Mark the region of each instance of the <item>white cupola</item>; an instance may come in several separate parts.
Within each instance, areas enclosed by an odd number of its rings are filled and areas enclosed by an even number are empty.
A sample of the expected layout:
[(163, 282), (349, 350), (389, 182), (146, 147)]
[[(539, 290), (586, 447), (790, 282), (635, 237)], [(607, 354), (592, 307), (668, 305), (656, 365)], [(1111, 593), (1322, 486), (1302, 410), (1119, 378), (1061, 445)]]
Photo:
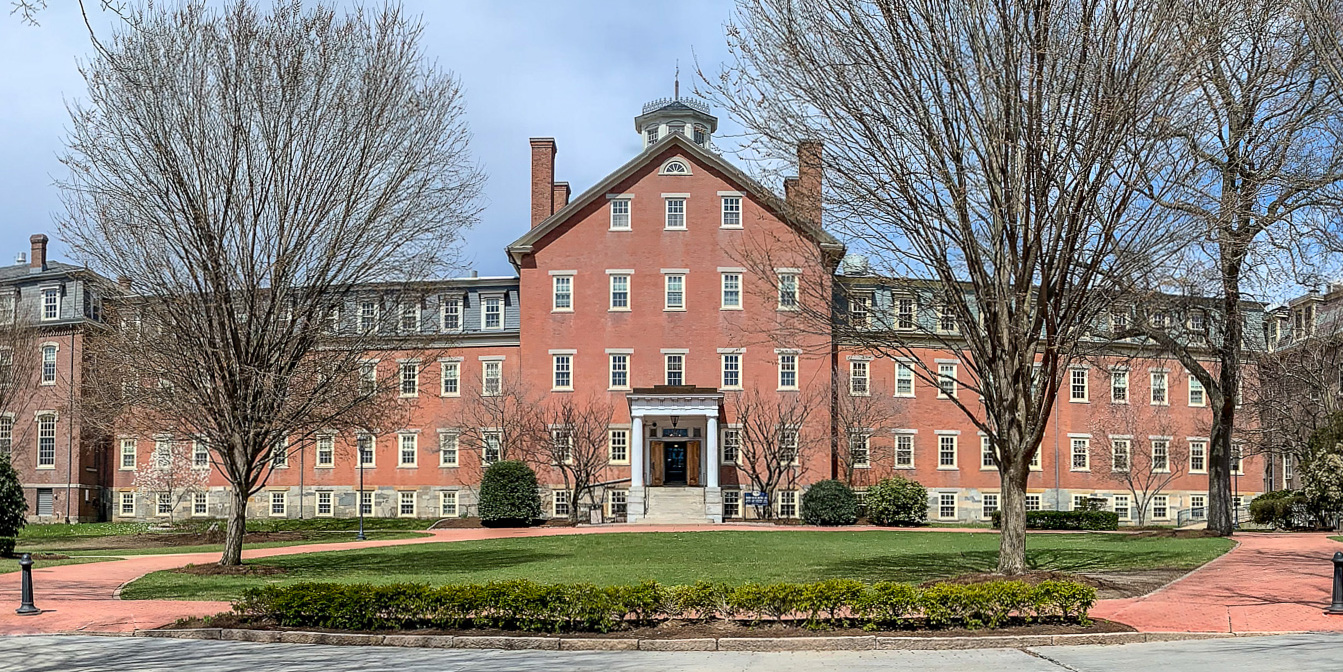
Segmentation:
[(717, 118), (711, 115), (708, 103), (697, 98), (679, 96), (679, 79), (674, 86), (674, 95), (670, 98), (663, 98), (648, 102), (643, 107), (642, 114), (635, 118), (635, 128), (642, 136), (645, 148), (674, 133), (679, 134), (708, 149), (711, 145), (711, 138), (717, 127)]

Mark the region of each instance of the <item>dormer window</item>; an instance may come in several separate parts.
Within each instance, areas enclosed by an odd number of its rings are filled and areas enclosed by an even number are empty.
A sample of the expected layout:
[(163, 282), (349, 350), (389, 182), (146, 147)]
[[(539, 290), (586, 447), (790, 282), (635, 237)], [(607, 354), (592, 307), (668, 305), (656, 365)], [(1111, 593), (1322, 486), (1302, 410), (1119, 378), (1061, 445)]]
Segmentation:
[(59, 288), (47, 288), (42, 290), (42, 309), (41, 316), (42, 320), (53, 320), (58, 319), (60, 312), (60, 292)]
[(660, 174), (665, 175), (689, 175), (690, 171), (688, 166), (683, 160), (677, 159), (672, 159), (665, 163), (661, 169)]
[(703, 145), (707, 144), (708, 136), (707, 128), (704, 126), (696, 124), (693, 129), (694, 134), (693, 139), (696, 144)]
[(646, 139), (647, 144), (651, 145), (657, 142), (658, 138), (658, 127), (655, 125), (645, 129)]

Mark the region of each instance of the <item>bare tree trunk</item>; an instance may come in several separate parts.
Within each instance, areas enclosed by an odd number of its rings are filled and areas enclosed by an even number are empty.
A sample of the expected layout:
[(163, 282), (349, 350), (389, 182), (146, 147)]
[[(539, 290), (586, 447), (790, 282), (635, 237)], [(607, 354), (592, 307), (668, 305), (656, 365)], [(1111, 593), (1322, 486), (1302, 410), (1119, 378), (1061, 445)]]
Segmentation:
[(231, 489), (232, 497), (225, 537), (223, 553), (219, 562), (220, 566), (234, 566), (241, 565), (242, 561), (241, 556), (246, 529), (248, 495), (244, 491), (236, 487)]
[(1026, 525), (1025, 520), (1025, 496), (1029, 467), (1022, 468), (1021, 464), (1028, 464), (1029, 460), (1024, 461), (1015, 461), (999, 469), (1001, 488), (1002, 502), (1000, 518), (1000, 544), (998, 573), (1006, 575), (1018, 575), (1025, 572)]

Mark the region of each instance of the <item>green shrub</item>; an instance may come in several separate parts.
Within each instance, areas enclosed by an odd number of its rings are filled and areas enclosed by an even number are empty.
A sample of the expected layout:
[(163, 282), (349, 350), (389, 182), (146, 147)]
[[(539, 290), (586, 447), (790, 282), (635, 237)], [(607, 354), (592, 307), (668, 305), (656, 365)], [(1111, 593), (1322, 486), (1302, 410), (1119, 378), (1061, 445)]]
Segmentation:
[(19, 477), (10, 462), (9, 453), (0, 453), (0, 537), (9, 538), (17, 537), (25, 525), (28, 506)]
[(1254, 523), (1273, 526), (1278, 529), (1290, 529), (1311, 518), (1310, 500), (1303, 492), (1295, 490), (1281, 490), (1265, 493), (1255, 498), (1249, 505), (1249, 514)]
[(16, 538), (10, 537), (0, 537), (0, 557), (11, 557), (14, 555), (14, 551), (16, 544)]
[[(1026, 528), (1046, 530), (1118, 530), (1118, 514), (1114, 512), (1087, 510), (1075, 511), (1026, 511), (1025, 516)], [(1001, 511), (993, 511), (992, 522), (994, 528), (1001, 528)]]
[(507, 630), (562, 632), (603, 632), (673, 619), (804, 622), (810, 628), (861, 624), (865, 630), (912, 626), (921, 615), (930, 627), (998, 628), (1014, 618), (1085, 624), (1087, 611), (1095, 603), (1095, 589), (1072, 582), (1046, 581), (1034, 587), (1017, 581), (996, 581), (972, 585), (938, 584), (925, 588), (890, 582), (867, 585), (851, 580), (832, 580), (806, 584), (745, 584), (733, 586), (703, 582), (688, 586), (662, 586), (652, 581), (630, 586), (597, 587), (591, 584), (541, 584), (525, 580), (434, 587), (416, 584), (358, 585), (307, 583), (249, 589), (233, 606), (239, 615), (270, 619), (284, 627), (311, 627), (350, 630), (377, 630), (497, 628)]
[(927, 490), (916, 481), (897, 476), (882, 480), (867, 489), (865, 501), (869, 521), (877, 525), (916, 525), (926, 522), (928, 510)]
[(488, 527), (520, 527), (529, 525), (541, 516), (541, 501), (535, 472), (522, 461), (500, 461), (487, 468), (481, 482), (478, 509), (482, 525)]
[(852, 525), (858, 521), (858, 501), (850, 486), (838, 480), (826, 480), (814, 484), (803, 494), (801, 506), (802, 517), (805, 523), (812, 525)]

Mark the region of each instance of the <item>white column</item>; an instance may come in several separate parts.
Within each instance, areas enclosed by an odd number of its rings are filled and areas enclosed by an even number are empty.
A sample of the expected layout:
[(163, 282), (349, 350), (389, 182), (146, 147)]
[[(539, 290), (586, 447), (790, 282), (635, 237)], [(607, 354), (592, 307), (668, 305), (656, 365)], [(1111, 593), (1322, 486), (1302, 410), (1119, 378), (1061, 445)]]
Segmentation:
[(642, 417), (637, 415), (632, 417), (632, 425), (630, 449), (631, 489), (644, 487), (644, 433)]
[(707, 421), (707, 447), (706, 451), (707, 467), (707, 488), (719, 488), (719, 467), (721, 460), (719, 454), (718, 420), (716, 416), (708, 416)]

